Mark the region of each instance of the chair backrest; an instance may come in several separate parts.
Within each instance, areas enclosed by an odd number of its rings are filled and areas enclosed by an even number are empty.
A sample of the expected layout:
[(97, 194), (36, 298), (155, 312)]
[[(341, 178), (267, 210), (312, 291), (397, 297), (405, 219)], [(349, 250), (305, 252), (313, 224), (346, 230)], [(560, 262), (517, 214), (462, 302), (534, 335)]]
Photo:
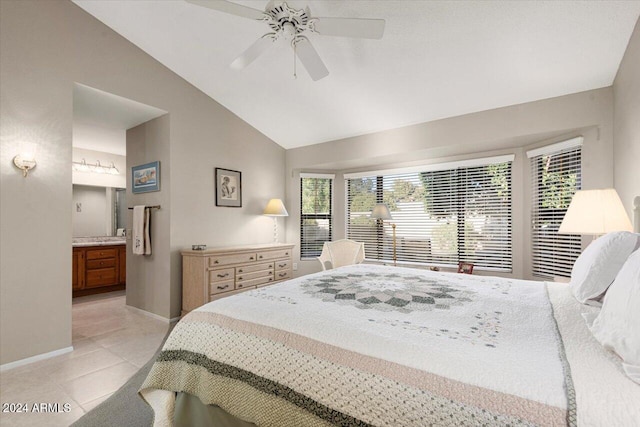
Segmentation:
[(320, 257), (318, 258), (322, 265), (323, 269), (327, 269), (327, 261), (331, 263), (329, 268), (335, 268), (343, 266), (357, 264), (363, 262), (365, 256), (364, 249), (364, 244), (362, 243), (347, 239), (340, 240), (329, 242), (325, 242), (323, 246), (323, 250)]

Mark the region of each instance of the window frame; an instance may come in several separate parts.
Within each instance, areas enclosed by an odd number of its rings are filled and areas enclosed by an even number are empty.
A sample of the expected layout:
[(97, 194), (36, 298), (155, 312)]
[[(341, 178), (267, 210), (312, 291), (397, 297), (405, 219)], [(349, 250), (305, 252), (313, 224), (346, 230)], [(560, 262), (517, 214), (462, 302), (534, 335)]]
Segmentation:
[[(583, 137), (576, 137), (563, 141), (527, 151), (531, 170), (529, 183), (531, 194), (531, 206), (530, 213), (531, 217), (530, 228), (531, 237), (529, 246), (531, 261), (529, 274), (534, 278), (551, 279), (558, 277), (570, 278), (572, 267), (582, 250), (582, 238), (578, 236), (556, 233), (559, 227), (573, 195), (577, 191), (582, 189), (582, 179)], [(562, 209), (543, 209), (543, 202), (541, 195), (540, 184), (542, 180), (543, 159), (546, 155), (551, 163), (551, 157), (556, 156), (556, 161), (566, 161), (569, 166), (559, 171), (571, 173), (570, 167), (577, 165), (576, 178), (576, 185), (570, 197), (566, 197), (564, 203), (566, 207)], [(555, 229), (550, 236), (544, 237), (539, 229), (542, 222), (547, 222), (545, 227), (549, 225)]]
[[(460, 261), (470, 262), (469, 253), (465, 248), (465, 242), (473, 241), (465, 227), (474, 216), (461, 201), (469, 203), (470, 199), (466, 198), (475, 179), (481, 179), (485, 182), (490, 183), (481, 174), (486, 172), (480, 168), (498, 164), (506, 164), (507, 170), (501, 173), (507, 178), (507, 189), (506, 200), (501, 202), (499, 198), (490, 198), (488, 207), (480, 211), (480, 215), (491, 216), (485, 212), (502, 203), (507, 203), (507, 213), (496, 217), (506, 219), (506, 230), (497, 229), (505, 236), (501, 239), (499, 235), (487, 241), (492, 248), (489, 255), (479, 255), (482, 261), (475, 266), (479, 270), (512, 273), (514, 260), (513, 242), (513, 163), (516, 155), (506, 155), (487, 158), (479, 158), (445, 163), (424, 165), (405, 168), (345, 174), (345, 225), (347, 238), (364, 240), (368, 232), (355, 229), (351, 219), (357, 219), (356, 212), (351, 212), (353, 199), (359, 194), (353, 194), (350, 185), (355, 184), (352, 180), (363, 179), (362, 184), (366, 185), (366, 179), (372, 187), (367, 191), (375, 195), (375, 203), (383, 202), (385, 195), (385, 176), (389, 185), (405, 179), (402, 175), (406, 175), (407, 182), (411, 182), (410, 173), (418, 175), (441, 171), (444, 176), (450, 176), (450, 183), (457, 193), (452, 204), (455, 208), (449, 215), (455, 226), (456, 249), (443, 257), (431, 252), (422, 260), (418, 249), (409, 248), (403, 256), (398, 256), (398, 263), (406, 265), (425, 265), (449, 268), (457, 268)], [(389, 262), (389, 239), (381, 239), (379, 235), (381, 231), (385, 236), (389, 233), (387, 221), (384, 221), (384, 232), (379, 222), (375, 224), (378, 238), (368, 242), (376, 249), (365, 251), (367, 260), (377, 262)], [(434, 225), (429, 230), (430, 236), (426, 239), (418, 235), (406, 237), (419, 245), (421, 240), (431, 249), (434, 241), (433, 237)], [(418, 222), (425, 221), (419, 212), (415, 217), (405, 220)], [(494, 225), (490, 225), (488, 231), (482, 230), (489, 235)], [(490, 243), (499, 242), (495, 250)], [(489, 192), (498, 185), (486, 187)], [(411, 225), (420, 231), (421, 225)], [(381, 249), (379, 245), (380, 240), (384, 240)], [(425, 189), (423, 181), (420, 192)], [(440, 180), (436, 187), (447, 184), (442, 184)], [(436, 218), (428, 214), (431, 219)], [(400, 232), (402, 227), (397, 227)]]
[[(312, 242), (316, 243), (332, 241), (333, 236), (334, 193), (335, 175), (333, 174), (305, 173), (300, 173), (299, 183), (300, 199), (300, 226), (299, 230), (300, 234), (299, 238), (300, 244), (300, 260), (312, 260), (320, 256), (320, 253), (306, 253), (306, 247)], [(325, 179), (329, 180), (329, 213), (317, 213), (305, 214), (303, 209), (304, 197), (304, 179)], [(308, 241), (304, 240), (305, 236), (303, 231), (304, 229), (304, 222), (309, 219), (314, 220), (328, 220), (328, 239)]]

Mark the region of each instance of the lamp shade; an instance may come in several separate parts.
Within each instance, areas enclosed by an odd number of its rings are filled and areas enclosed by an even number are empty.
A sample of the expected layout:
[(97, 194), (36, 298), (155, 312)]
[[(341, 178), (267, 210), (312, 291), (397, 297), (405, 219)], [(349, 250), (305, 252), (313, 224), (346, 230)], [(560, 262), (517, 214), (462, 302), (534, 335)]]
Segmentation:
[(370, 217), (375, 219), (388, 220), (392, 219), (392, 218), (391, 214), (387, 205), (383, 203), (375, 205), (371, 213)]
[(569, 207), (559, 228), (558, 233), (565, 234), (583, 234), (600, 235), (615, 231), (632, 231), (631, 223), (616, 191), (612, 189), (583, 190), (577, 191), (573, 197)]
[(288, 216), (288, 213), (281, 199), (271, 199), (268, 203), (264, 210), (263, 214), (267, 216)]

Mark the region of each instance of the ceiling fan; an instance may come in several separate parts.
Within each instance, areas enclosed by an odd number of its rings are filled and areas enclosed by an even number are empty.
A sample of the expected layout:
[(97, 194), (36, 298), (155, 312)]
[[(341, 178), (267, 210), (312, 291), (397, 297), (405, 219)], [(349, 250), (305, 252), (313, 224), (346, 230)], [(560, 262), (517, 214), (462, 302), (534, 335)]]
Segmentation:
[(329, 72), (319, 55), (309, 40), (304, 34), (313, 33), (324, 35), (376, 39), (381, 39), (384, 32), (385, 19), (333, 18), (326, 18), (312, 17), (308, 7), (298, 10), (289, 7), (286, 2), (278, 2), (270, 0), (263, 11), (224, 0), (185, 0), (188, 2), (200, 6), (250, 19), (267, 22), (272, 31), (264, 35), (254, 43), (231, 63), (232, 68), (241, 69), (246, 67), (261, 55), (266, 52), (275, 41), (282, 38), (290, 42), (294, 51), (294, 57), (297, 56), (313, 80), (317, 81), (327, 76)]

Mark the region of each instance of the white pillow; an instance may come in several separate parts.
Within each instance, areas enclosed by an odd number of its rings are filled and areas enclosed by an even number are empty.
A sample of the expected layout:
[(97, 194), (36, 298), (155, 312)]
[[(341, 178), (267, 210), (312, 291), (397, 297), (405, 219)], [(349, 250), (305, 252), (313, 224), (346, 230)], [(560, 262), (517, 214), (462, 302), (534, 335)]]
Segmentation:
[(594, 336), (602, 345), (615, 351), (623, 360), (623, 367), (627, 375), (635, 382), (640, 384), (640, 250), (637, 250), (629, 257), (609, 289), (605, 295), (603, 307), (590, 328)]
[(589, 299), (596, 298), (605, 292), (614, 279), (627, 258), (635, 250), (638, 243), (638, 235), (625, 231), (608, 233), (592, 242), (577, 259), (572, 269), (570, 286), (576, 299), (583, 304)]

